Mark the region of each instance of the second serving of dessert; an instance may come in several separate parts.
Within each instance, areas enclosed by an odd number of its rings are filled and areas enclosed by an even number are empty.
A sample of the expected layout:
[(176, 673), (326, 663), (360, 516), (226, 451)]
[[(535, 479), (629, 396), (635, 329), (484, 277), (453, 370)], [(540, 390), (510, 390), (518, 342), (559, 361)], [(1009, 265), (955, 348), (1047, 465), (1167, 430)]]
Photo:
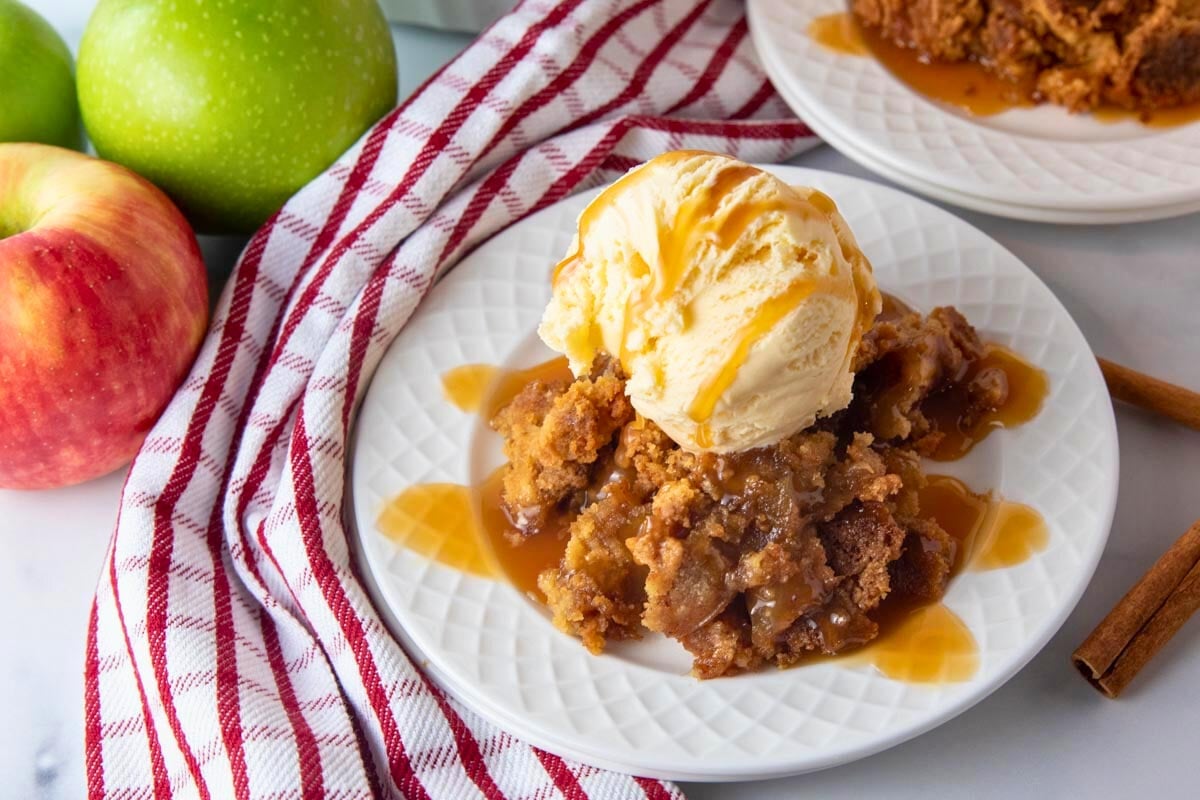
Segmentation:
[(906, 0), (852, 0), (853, 15), (892, 45), (909, 50), (925, 61), (949, 63), (974, 62), (1011, 85), (1023, 98), (1056, 103), (1075, 111), (1094, 110), (1106, 105), (1142, 111), (1170, 108), (1200, 101), (1200, 5), (1190, 0), (950, 0), (938, 3), (919, 3)]
[(926, 97), (980, 117), (1041, 103), (1054, 103), (1074, 112), (1089, 112), (1094, 120), (1113, 123), (1135, 118), (1149, 127), (1168, 128), (1193, 122), (1200, 117), (1200, 5), (1176, 0), (1148, 0), (1144, 2), (1097, 2), (1090, 0), (1029, 1), (957, 0), (940, 3), (914, 3), (903, 0), (851, 0), (848, 11), (819, 16), (810, 21), (807, 35), (828, 49), (851, 55), (870, 55), (907, 86)]

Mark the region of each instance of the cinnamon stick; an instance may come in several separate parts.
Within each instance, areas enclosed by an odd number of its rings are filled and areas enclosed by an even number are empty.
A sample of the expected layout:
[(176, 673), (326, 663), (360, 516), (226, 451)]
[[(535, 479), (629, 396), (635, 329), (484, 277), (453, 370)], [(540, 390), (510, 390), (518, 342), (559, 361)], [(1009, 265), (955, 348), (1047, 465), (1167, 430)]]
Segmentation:
[(1200, 606), (1200, 519), (1167, 551), (1129, 591), (1072, 656), (1072, 663), (1093, 686), (1110, 698), (1116, 698), (1137, 674)]
[(1200, 394), (1144, 374), (1102, 358), (1097, 358), (1112, 397), (1167, 417), (1194, 429), (1200, 430)]

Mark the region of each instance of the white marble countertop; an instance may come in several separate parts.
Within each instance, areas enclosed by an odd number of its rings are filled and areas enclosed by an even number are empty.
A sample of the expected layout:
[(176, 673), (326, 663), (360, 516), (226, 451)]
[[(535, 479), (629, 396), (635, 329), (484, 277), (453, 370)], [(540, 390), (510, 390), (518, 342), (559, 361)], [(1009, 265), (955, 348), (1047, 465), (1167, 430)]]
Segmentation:
[[(869, 759), (811, 775), (754, 784), (684, 784), (692, 800), (743, 798), (977, 797), (1122, 798), (1133, 796), (1192, 797), (1200, 773), (1192, 732), (1200, 729), (1200, 703), (1194, 702), (1196, 676), (1200, 675), (1200, 621), (1188, 624), (1119, 701), (1104, 700), (1078, 678), (1068, 664), (1069, 653), (1138, 576), (1200, 513), (1200, 435), (1127, 408), (1118, 408), (1122, 483), (1113, 533), (1094, 581), (1061, 631), (1022, 672), (980, 705), (924, 736)], [(40, 493), (0, 492), (0, 718), (0, 798), (77, 798), (85, 796), (82, 735), (82, 669), (87, 613), (116, 513), (122, 474), (114, 474), (79, 487)], [(1200, 215), (1162, 222), (1108, 227), (1061, 227), (1009, 221), (967, 212), (958, 212), (1016, 253), (1050, 285), (1075, 317), (1097, 353), (1174, 382), (1200, 389)], [(467, 37), (396, 27), (402, 91), (409, 91), (467, 41)], [(32, 0), (74, 45), (79, 39), (90, 4)], [(868, 173), (827, 147), (798, 158), (801, 165), (869, 177)], [(210, 239), (202, 243), (215, 281), (227, 274), (240, 242)]]

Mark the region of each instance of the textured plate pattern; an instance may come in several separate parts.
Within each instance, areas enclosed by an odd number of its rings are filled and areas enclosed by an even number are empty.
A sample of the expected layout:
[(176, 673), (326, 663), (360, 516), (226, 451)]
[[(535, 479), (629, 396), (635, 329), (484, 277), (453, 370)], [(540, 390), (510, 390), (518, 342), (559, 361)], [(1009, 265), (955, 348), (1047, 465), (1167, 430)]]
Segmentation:
[[(849, 142), (839, 141), (838, 148), (841, 153), (880, 175), (932, 198), (965, 208), (1005, 217), (1051, 224), (1101, 225), (1158, 220), (1200, 212), (1200, 199), (1185, 204), (1141, 209), (1103, 210), (1073, 210), (1058, 208), (1052, 209), (1001, 203), (981, 196), (958, 193), (941, 185), (930, 183), (898, 170), (889, 162), (876, 160), (857, 150)], [(784, 92), (784, 100), (792, 101)]]
[(548, 294), (548, 270), (568, 245), (576, 216), (592, 192), (569, 199), (519, 223), (486, 243), (437, 286), (382, 360), (357, 423), (351, 478), (360, 552), (393, 631), (424, 659), (439, 682), (514, 733), (542, 746), (599, 765), (672, 779), (745, 779), (800, 772), (840, 763), (890, 746), (942, 722), (987, 695), (1029, 660), (1057, 629), (1082, 592), (1104, 546), (1116, 498), (1117, 452), (1112, 410), (1097, 366), (1081, 333), (1050, 291), (1016, 258), (961, 220), (907, 195), (852, 178), (789, 167), (770, 168), (790, 182), (816, 185), (836, 199), (875, 266), (880, 284), (920, 308), (954, 303), (988, 336), (1020, 351), (1050, 373), (1052, 390), (1043, 413), (1022, 428), (993, 435), (953, 470), (976, 487), (989, 487), (1039, 508), (1052, 530), (1049, 548), (1016, 568), (960, 575), (945, 600), (970, 628), (980, 647), (981, 669), (970, 682), (937, 686), (905, 684), (884, 678), (868, 666), (834, 662), (706, 682), (687, 677), (688, 658), (675, 643), (656, 637), (593, 658), (573, 639), (555, 630), (543, 611), (505, 583), (466, 575), (395, 546), (373, 528), (385, 501), (412, 484), (430, 481), (468, 483), (487, 466), (469, 463), (481, 446), (498, 459), (493, 434), (444, 400), (436, 375), (470, 361), (526, 366), (545, 356), (533, 334)]
[(748, 0), (748, 14), (752, 34), (767, 73), (797, 113), (834, 146), (845, 144), (868, 159), (886, 162), (902, 173), (961, 194), (980, 196), (999, 203), (1075, 210), (1120, 211), (1130, 209), (1157, 209), (1200, 201), (1200, 123), (1156, 131), (1131, 123), (1107, 125), (1048, 106), (1030, 110), (1015, 110), (993, 117), (975, 120), (925, 99), (904, 86), (873, 59), (833, 53), (806, 35), (812, 18), (846, 9), (844, 0)]

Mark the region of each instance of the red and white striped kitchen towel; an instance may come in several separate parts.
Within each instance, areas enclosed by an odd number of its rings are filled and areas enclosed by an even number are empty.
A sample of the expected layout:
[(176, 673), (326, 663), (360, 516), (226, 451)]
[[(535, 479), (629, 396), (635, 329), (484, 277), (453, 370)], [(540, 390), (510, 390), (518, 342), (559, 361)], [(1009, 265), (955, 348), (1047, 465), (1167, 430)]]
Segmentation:
[(86, 737), (89, 792), (94, 798), (356, 798), (360, 797), (655, 798), (681, 797), (669, 783), (620, 775), (575, 763), (516, 740), (434, 686), (384, 628), (355, 572), (347, 544), (345, 454), (354, 408), (377, 362), (433, 282), (466, 252), (509, 223), (582, 188), (605, 182), (655, 153), (685, 147), (727, 152), (749, 160), (782, 160), (817, 142), (779, 101), (755, 59), (739, 0), (526, 0), (375, 127), (332, 167), (288, 202), (250, 241), (224, 293), (193, 371), (149, 436), (128, 475), (118, 522), (90, 617), (86, 656)]

